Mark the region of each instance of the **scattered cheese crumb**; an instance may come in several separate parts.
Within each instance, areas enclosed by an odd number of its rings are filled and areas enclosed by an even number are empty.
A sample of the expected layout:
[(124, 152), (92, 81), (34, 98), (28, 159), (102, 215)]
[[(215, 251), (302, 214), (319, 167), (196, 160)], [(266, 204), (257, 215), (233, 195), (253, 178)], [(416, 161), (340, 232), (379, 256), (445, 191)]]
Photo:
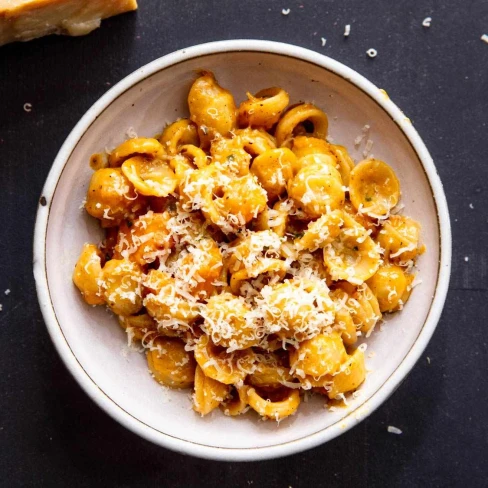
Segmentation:
[(138, 135), (134, 128), (132, 126), (127, 129), (126, 134), (129, 139), (133, 139), (138, 137)]
[(465, 262), (468, 262), (469, 261), (469, 257), (467, 256), (465, 256), (464, 259)]
[(4, 292), (5, 295), (9, 295), (11, 291), (10, 289), (6, 289)]
[(488, 36), (487, 34), (483, 34), (481, 37), (481, 40), (486, 43), (488, 43)]
[(474, 205), (471, 203), (470, 202), (469, 207), (470, 209), (474, 209)]
[(369, 155), (374, 143), (371, 139), (368, 139), (366, 143), (365, 147), (362, 154), (364, 158), (368, 158)]
[(402, 430), (394, 426), (388, 426), (387, 429), (388, 432), (391, 433), (399, 435), (402, 434)]
[(431, 19), (431, 17), (427, 17), (423, 20), (422, 25), (423, 27), (427, 27), (427, 28), (431, 26), (432, 17)]
[(351, 28), (350, 24), (348, 24), (345, 26), (344, 37), (348, 37), (350, 33)]
[(326, 38), (322, 37), (321, 38), (321, 43), (322, 47), (326, 45)]
[(292, 9), (287, 8), (289, 9), (282, 9), (282, 15), (289, 15), (289, 14), (291, 10)]
[(426, 357), (428, 364), (431, 364), (431, 360), (430, 357), (426, 356), (428, 357)]
[(365, 125), (364, 125), (362, 129), (362, 133), (357, 136), (354, 141), (354, 145), (356, 148), (361, 145), (362, 142), (364, 138), (368, 136), (370, 128), (371, 127), (367, 124)]
[(373, 48), (371, 48), (366, 51), (367, 55), (371, 58), (373, 58), (377, 56), (377, 50)]
[(0, 304), (0, 312), (3, 310), (3, 306), (4, 305)]
[(30, 103), (25, 103), (23, 106), (24, 111), (27, 112), (31, 112), (32, 110), (32, 104)]

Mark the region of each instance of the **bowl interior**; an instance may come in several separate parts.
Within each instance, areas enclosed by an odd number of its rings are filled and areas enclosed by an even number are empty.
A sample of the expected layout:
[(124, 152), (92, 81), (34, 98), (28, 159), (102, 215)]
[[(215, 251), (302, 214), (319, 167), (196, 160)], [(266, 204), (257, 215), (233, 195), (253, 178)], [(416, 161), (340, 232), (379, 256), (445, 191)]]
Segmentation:
[[(347, 80), (317, 65), (282, 55), (253, 52), (226, 52), (184, 61), (159, 71), (128, 89), (104, 110), (83, 135), (68, 159), (53, 196), (47, 228), (46, 265), (50, 296), (60, 329), (79, 364), (110, 401), (134, 420), (145, 424), (163, 444), (166, 436), (206, 446), (240, 449), (274, 446), (304, 438), (338, 423), (345, 427), (354, 418), (368, 413), (365, 401), (374, 395), (401, 363), (413, 345), (422, 328), (430, 308), (438, 277), (439, 249), (439, 224), (431, 187), (419, 159), (405, 135), (391, 118), (371, 97)], [(374, 142), (371, 152), (394, 168), (401, 182), (404, 213), (422, 222), (422, 238), (428, 249), (418, 262), (421, 285), (416, 287), (403, 311), (386, 318), (386, 322), (368, 338), (367, 367), (370, 372), (358, 395), (350, 399), (348, 407), (332, 412), (324, 409), (324, 402), (319, 396), (301, 405), (298, 414), (280, 423), (260, 421), (252, 412), (238, 418), (227, 418), (218, 410), (203, 419), (192, 411), (188, 391), (169, 391), (158, 385), (149, 375), (144, 355), (128, 347), (125, 333), (120, 329), (114, 316), (101, 307), (93, 308), (85, 304), (71, 280), (74, 265), (84, 242), (99, 242), (103, 235), (97, 223), (81, 207), (92, 172), (88, 163), (90, 154), (115, 146), (124, 140), (128, 129), (132, 128), (141, 136), (151, 136), (160, 133), (165, 124), (188, 114), (186, 97), (196, 70), (203, 68), (214, 71), (220, 83), (231, 90), (237, 101), (242, 101), (246, 91), (255, 92), (267, 86), (281, 86), (289, 92), (292, 102), (309, 101), (324, 109), (329, 116), (330, 134), (335, 142), (345, 145), (356, 160), (361, 160), (365, 141), (357, 148), (353, 143), (366, 123), (371, 127), (369, 138)]]

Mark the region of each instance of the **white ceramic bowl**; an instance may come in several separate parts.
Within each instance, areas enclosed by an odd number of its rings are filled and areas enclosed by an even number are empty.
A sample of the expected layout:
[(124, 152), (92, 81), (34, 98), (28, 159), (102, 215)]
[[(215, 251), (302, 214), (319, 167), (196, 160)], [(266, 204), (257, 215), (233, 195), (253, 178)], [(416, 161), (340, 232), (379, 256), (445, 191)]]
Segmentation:
[[(60, 150), (45, 184), (37, 216), (34, 247), (34, 271), (39, 301), (51, 338), (69, 370), (92, 399), (116, 420), (139, 435), (161, 446), (195, 456), (221, 460), (258, 460), (286, 455), (310, 448), (336, 437), (370, 414), (394, 391), (420, 357), (438, 323), (448, 287), (451, 253), (450, 222), (443, 188), (429, 153), (409, 120), (386, 94), (354, 71), (327, 57), (295, 46), (265, 41), (237, 40), (199, 45), (170, 54), (139, 69), (116, 85), (94, 104), (75, 127)], [(419, 275), (423, 282), (414, 292), (403, 311), (389, 318), (385, 326), (370, 337), (368, 350), (374, 352), (366, 362), (370, 372), (357, 398), (351, 400), (348, 408), (332, 412), (325, 410), (321, 399), (301, 404), (298, 414), (280, 423), (261, 421), (251, 413), (239, 418), (224, 417), (218, 410), (203, 419), (191, 410), (188, 392), (164, 391), (148, 374), (144, 355), (126, 348), (126, 337), (113, 316), (102, 307), (92, 308), (84, 303), (71, 281), (73, 268), (84, 242), (98, 242), (102, 235), (97, 222), (80, 209), (92, 171), (87, 163), (91, 154), (116, 145), (126, 138), (126, 130), (132, 126), (138, 134), (150, 136), (161, 131), (165, 123), (187, 114), (186, 95), (198, 68), (212, 69), (222, 85), (230, 89), (239, 102), (248, 90), (252, 92), (268, 86), (282, 86), (290, 93), (292, 102), (306, 100), (316, 104), (328, 113), (332, 138), (349, 148), (356, 159), (360, 159), (363, 148), (355, 149), (354, 140), (365, 124), (370, 124), (374, 155), (393, 166), (401, 182), (406, 213), (421, 222), (427, 251), (419, 260)]]

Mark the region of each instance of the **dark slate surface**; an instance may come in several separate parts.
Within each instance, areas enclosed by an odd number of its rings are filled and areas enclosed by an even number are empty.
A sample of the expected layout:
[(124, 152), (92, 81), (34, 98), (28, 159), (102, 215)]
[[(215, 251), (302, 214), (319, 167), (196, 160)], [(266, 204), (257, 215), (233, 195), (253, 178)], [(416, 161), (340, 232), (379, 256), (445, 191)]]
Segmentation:
[[(264, 0), (240, 1), (140, 0), (140, 11), (105, 21), (101, 29), (84, 38), (53, 37), (0, 48), (0, 158), (1, 178), (0, 207), (5, 215), (1, 226), (0, 281), (0, 429), (0, 486), (222, 486), (250, 487), (368, 486), (375, 487), (458, 486), (475, 487), (488, 485), (487, 360), (488, 279), (487, 274), (488, 108), (488, 47), (479, 37), (488, 31), (488, 4), (485, 0), (359, 1)], [(404, 384), (382, 407), (357, 427), (324, 446), (285, 459), (247, 464), (210, 462), (181, 456), (153, 445), (125, 430), (93, 404), (65, 369), (48, 337), (37, 303), (31, 267), (32, 236), (38, 198), (52, 162), (63, 141), (80, 117), (109, 87), (141, 65), (177, 49), (207, 41), (234, 38), (257, 38), (289, 42), (327, 54), (351, 67), (387, 91), (412, 120), (433, 155), (446, 190), (453, 223), (453, 275), (445, 312), (430, 345)], [(370, 46), (378, 49), (378, 57), (372, 61), (364, 53)], [(387, 433), (388, 424), (403, 429), (402, 436)], [(421, 28), (423, 18), (433, 17), (431, 29)], [(353, 27), (347, 41), (342, 35), (345, 23)], [(22, 110), (25, 102), (33, 104), (30, 114)], [(292, 9), (287, 17), (281, 14), (282, 7)], [(320, 37), (328, 38), (326, 48), (321, 47)]]

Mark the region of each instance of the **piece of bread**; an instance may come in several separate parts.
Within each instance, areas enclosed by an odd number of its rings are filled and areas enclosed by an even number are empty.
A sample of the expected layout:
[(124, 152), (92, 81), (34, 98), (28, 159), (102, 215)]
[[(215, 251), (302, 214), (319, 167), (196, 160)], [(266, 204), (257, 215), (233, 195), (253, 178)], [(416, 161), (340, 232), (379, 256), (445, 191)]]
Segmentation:
[(25, 41), (51, 34), (64, 34), (74, 36), (78, 36), (87, 34), (100, 26), (101, 20), (118, 14), (137, 9), (137, 0), (0, 0), (0, 45), (16, 41)]

